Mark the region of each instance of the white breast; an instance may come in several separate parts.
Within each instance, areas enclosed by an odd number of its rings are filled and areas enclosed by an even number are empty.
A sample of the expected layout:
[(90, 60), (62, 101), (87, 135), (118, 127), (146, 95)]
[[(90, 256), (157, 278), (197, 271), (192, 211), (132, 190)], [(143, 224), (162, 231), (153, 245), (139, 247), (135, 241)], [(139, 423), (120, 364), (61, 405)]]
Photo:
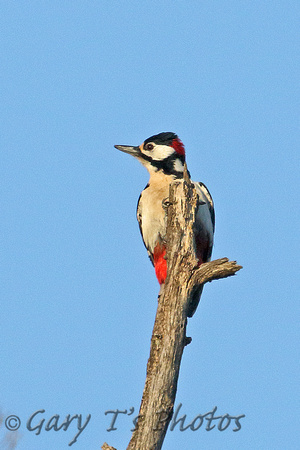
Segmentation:
[(138, 220), (141, 221), (141, 230), (145, 244), (148, 250), (153, 253), (156, 243), (164, 238), (166, 233), (166, 215), (162, 205), (163, 200), (167, 198), (169, 194), (169, 183), (164, 183), (158, 186), (151, 184), (142, 192), (138, 208)]

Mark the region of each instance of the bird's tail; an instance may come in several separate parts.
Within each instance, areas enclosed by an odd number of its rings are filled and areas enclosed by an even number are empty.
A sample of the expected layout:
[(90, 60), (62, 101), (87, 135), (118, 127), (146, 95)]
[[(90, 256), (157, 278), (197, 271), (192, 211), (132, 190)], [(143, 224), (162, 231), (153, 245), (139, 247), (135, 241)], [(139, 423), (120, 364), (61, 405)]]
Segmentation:
[(199, 286), (192, 292), (191, 296), (191, 300), (190, 300), (187, 312), (187, 317), (192, 317), (194, 314), (198, 306), (203, 289), (203, 285)]

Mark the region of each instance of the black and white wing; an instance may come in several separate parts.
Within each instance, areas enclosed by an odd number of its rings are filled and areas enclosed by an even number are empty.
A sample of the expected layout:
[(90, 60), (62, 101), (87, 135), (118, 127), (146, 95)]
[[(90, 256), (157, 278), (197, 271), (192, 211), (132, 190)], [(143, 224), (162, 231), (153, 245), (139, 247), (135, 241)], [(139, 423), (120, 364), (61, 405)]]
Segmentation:
[[(195, 232), (196, 253), (200, 263), (209, 261), (212, 253), (215, 224), (215, 216), (213, 200), (209, 191), (205, 185), (201, 182), (194, 183), (199, 197), (199, 203), (198, 210), (196, 215)], [(194, 293), (187, 312), (187, 317), (192, 317), (196, 310), (199, 303), (203, 287), (201, 285)]]
[[(142, 239), (146, 249), (149, 257), (153, 265), (154, 265), (153, 256), (147, 247), (143, 236), (142, 227), (142, 213), (141, 202), (140, 202), (142, 195), (144, 191), (140, 194), (137, 204), (137, 209), (136, 214), (137, 212), (137, 218)], [(147, 184), (144, 190), (148, 188), (149, 184)]]
[(199, 206), (196, 218), (197, 221), (196, 226), (200, 235), (200, 239), (207, 240), (208, 249), (203, 262), (209, 261), (211, 257), (213, 244), (213, 240), (215, 227), (215, 214), (213, 200), (211, 195), (209, 191), (205, 185), (201, 182), (196, 182), (195, 185), (197, 192), (199, 196)]

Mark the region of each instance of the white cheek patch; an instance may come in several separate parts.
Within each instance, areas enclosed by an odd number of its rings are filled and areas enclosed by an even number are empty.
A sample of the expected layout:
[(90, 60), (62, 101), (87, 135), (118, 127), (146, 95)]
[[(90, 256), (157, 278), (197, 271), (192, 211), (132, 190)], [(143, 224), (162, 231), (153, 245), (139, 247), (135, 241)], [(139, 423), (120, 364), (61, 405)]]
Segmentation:
[(152, 158), (159, 161), (164, 159), (168, 157), (174, 153), (174, 149), (172, 147), (164, 145), (156, 145), (152, 153)]
[(165, 145), (156, 145), (153, 150), (149, 151), (144, 149), (143, 152), (145, 154), (153, 159), (153, 160), (160, 161), (166, 158), (174, 153), (175, 151), (172, 147)]

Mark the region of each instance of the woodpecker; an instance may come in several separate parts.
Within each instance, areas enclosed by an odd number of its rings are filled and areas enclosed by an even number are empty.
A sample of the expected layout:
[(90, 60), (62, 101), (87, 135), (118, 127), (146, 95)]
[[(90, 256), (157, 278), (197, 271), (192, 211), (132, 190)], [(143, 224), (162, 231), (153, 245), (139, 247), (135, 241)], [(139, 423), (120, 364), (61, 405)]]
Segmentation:
[[(166, 246), (166, 211), (169, 193), (169, 187), (172, 182), (183, 178), (185, 158), (185, 148), (178, 136), (172, 132), (162, 132), (147, 139), (139, 146), (115, 145), (116, 149), (134, 156), (149, 172), (150, 178), (148, 183), (140, 195), (137, 206), (137, 218), (144, 243), (151, 261), (154, 266), (157, 279), (161, 285), (165, 282), (167, 275)], [(206, 186), (200, 182), (193, 182), (199, 197), (198, 208), (194, 225), (195, 235), (196, 255), (199, 261), (199, 265), (210, 260), (212, 252), (215, 221), (214, 207), (212, 198)], [(188, 313), (189, 318), (194, 314), (200, 299), (202, 287), (194, 295)]]

